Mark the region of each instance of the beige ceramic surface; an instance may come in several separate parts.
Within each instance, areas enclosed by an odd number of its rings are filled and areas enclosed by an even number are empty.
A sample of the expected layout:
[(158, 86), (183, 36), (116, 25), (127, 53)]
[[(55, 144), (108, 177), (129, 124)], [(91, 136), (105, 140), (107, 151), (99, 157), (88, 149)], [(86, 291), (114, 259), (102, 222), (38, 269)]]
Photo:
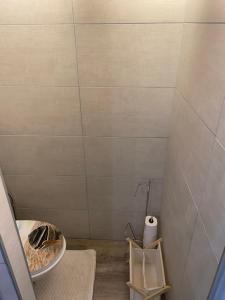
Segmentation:
[(130, 25), (124, 24), (121, 25), (105, 24), (82, 25), (80, 24), (76, 26), (80, 82), (81, 86), (128, 86), (151, 87), (174, 87), (176, 82), (176, 74), (178, 57), (180, 50), (182, 31), (182, 24), (145, 24), (147, 25), (139, 24)]
[[(9, 0), (0, 2), (0, 34), (1, 38), (0, 59), (0, 163), (6, 179), (7, 187), (15, 200), (16, 213), (19, 218), (28, 219), (45, 219), (61, 228), (67, 237), (82, 238), (92, 238), (97, 235), (101, 239), (112, 236), (116, 239), (123, 239), (123, 214), (126, 220), (131, 220), (141, 236), (143, 219), (146, 196), (144, 192), (133, 198), (135, 186), (144, 178), (150, 178), (161, 183), (153, 185), (152, 204), (155, 213), (159, 215), (171, 111), (182, 35), (185, 0), (47, 0)], [(111, 224), (107, 225), (105, 230), (100, 229), (109, 216)], [(120, 226), (116, 226), (118, 213)]]
[(79, 23), (140, 23), (163, 22), (179, 22), (183, 21), (183, 15), (185, 0), (150, 0), (131, 0), (133, 1), (125, 0), (113, 0), (109, 1), (101, 0), (90, 1), (86, 0), (73, 0), (74, 13), (75, 17), (75, 21)]
[(224, 83), (225, 79), (224, 66), (224, 49), (225, 45), (224, 32), (225, 8), (223, 0), (188, 0), (185, 12), (185, 21), (176, 88), (177, 94), (172, 115), (172, 124), (166, 175), (164, 196), (161, 213), (161, 227), (165, 245), (165, 256), (169, 280), (173, 287), (168, 296), (168, 300), (187, 300), (194, 299), (203, 300), (207, 298), (224, 245), (224, 237), (223, 233), (225, 229), (224, 216), (224, 198), (225, 180), (224, 163), (225, 159), (224, 136)]

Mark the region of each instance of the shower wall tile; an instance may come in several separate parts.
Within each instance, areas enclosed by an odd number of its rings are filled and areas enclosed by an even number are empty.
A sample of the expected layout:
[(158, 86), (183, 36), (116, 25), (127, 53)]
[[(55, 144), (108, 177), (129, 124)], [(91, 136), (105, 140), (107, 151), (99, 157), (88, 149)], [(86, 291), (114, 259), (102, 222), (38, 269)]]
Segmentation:
[(5, 1), (0, 1), (0, 24), (41, 24), (64, 23), (72, 23), (73, 21), (72, 5), (70, 0), (22, 0), (18, 1), (10, 0)]
[(124, 240), (126, 236), (125, 235), (125, 231), (127, 223), (130, 222), (133, 226), (137, 238), (142, 238), (145, 213), (132, 212), (126, 211), (105, 211), (101, 210), (99, 211), (91, 211), (90, 214), (91, 238), (96, 239), (105, 239)]
[(218, 260), (219, 260), (223, 252), (225, 243), (224, 231), (225, 225), (225, 202), (224, 198), (225, 190), (225, 149), (215, 142), (214, 150), (212, 156), (213, 156), (209, 171), (209, 176), (207, 181), (205, 197), (203, 197), (200, 207), (200, 211), (206, 230), (208, 236), (213, 250)]
[(83, 238), (103, 238), (124, 239), (124, 229), (128, 221), (132, 223), (138, 236), (142, 237), (146, 200), (146, 191), (141, 188), (135, 198), (134, 195), (137, 183), (152, 178), (150, 212), (159, 216), (163, 186), (164, 166), (166, 158), (168, 132), (172, 98), (176, 81), (177, 66), (181, 43), (184, 0), (142, 0), (138, 1), (116, 0), (108, 1), (96, 0), (91, 2), (86, 0), (21, 0), (19, 4), (12, 0), (0, 3), (0, 33), (1, 39), (0, 60), (0, 165), (6, 177), (7, 185), (15, 200), (18, 218), (33, 219), (43, 219), (59, 226), (68, 237)]
[(0, 52), (0, 85), (46, 85), (73, 86), (77, 84), (75, 45), (74, 40), (74, 29), (73, 25), (53, 25), (49, 26), (45, 25), (36, 25), (32, 26), (24, 25), (14, 25), (10, 26), (0, 26), (1, 45)]
[(153, 178), (155, 179), (151, 179), (150, 194), (150, 199), (148, 209), (148, 214), (153, 215), (159, 217), (161, 208), (161, 203), (163, 195), (164, 181), (163, 179), (159, 179)]
[(60, 210), (52, 209), (43, 209), (21, 208), (16, 208), (16, 214), (17, 218), (23, 220), (29, 219), (46, 221), (51, 223), (57, 226), (67, 238), (88, 238), (90, 237), (89, 233), (89, 229), (88, 210), (66, 210), (58, 209)]
[(81, 123), (79, 97), (77, 88), (69, 87), (40, 87), (8, 86), (6, 87), (0, 86), (0, 134), (28, 134), (51, 135), (81, 135)]
[[(191, 285), (186, 273), (185, 273), (183, 277), (183, 281), (181, 285), (181, 291), (183, 292), (180, 292), (180, 298), (174, 299), (177, 300), (181, 300), (179, 299), (186, 300), (191, 300), (189, 299), (195, 300), (199, 300), (195, 297), (194, 292), (191, 287)], [(172, 297), (171, 300), (174, 300)]]
[[(186, 24), (184, 27), (182, 53), (179, 66), (178, 79), (178, 89), (208, 127), (214, 132), (216, 132), (216, 130), (225, 92), (225, 65), (224, 61), (225, 41), (225, 25), (195, 24)], [(207, 49), (207, 51), (203, 51), (203, 49)]]
[(120, 176), (116, 177), (100, 177), (88, 176), (88, 184), (89, 206), (93, 211), (98, 210), (102, 210), (109, 211), (114, 210), (127, 211), (131, 211), (144, 212), (146, 207), (146, 193), (142, 190), (138, 192), (135, 198), (135, 194), (138, 183), (144, 182), (145, 181), (134, 177), (124, 177)]
[[(165, 208), (164, 209), (166, 218), (167, 211), (171, 211), (172, 218), (170, 222), (171, 226), (173, 226), (175, 231), (172, 231), (171, 234), (176, 233), (177, 241), (179, 245), (180, 251), (180, 255), (184, 258), (181, 260), (185, 261), (187, 247), (191, 240), (194, 228), (197, 215), (197, 207), (192, 197), (191, 192), (179, 167), (175, 159), (170, 156), (170, 159), (167, 172), (172, 175), (167, 179), (167, 198), (166, 203), (164, 203)], [(177, 224), (179, 224), (179, 228), (177, 228)]]
[(11, 195), (13, 196), (14, 202), (17, 208), (38, 208), (36, 209), (47, 208), (61, 209), (82, 210), (87, 209), (87, 204), (85, 182), (85, 178), (82, 176), (45, 176), (47, 175), (35, 176), (26, 175), (24, 176), (5, 176), (7, 188)]
[(206, 176), (208, 170), (213, 147), (214, 137), (212, 133), (196, 115), (192, 109), (178, 93), (176, 96), (176, 108), (173, 117), (172, 116), (175, 126), (172, 130), (171, 137), (172, 143), (171, 148), (176, 154), (182, 171), (195, 201), (197, 205), (200, 203), (205, 188)]
[[(168, 269), (168, 278), (172, 285), (172, 289), (168, 296), (168, 300), (206, 300), (209, 292), (225, 242), (222, 234), (225, 228), (223, 195), (225, 191), (224, 184), (225, 145), (224, 134), (224, 109), (223, 105), (225, 92), (224, 54), (224, 25), (216, 23), (224, 22), (225, 12), (223, 1), (189, 0), (186, 7), (184, 31), (177, 77), (177, 93), (173, 108), (172, 123), (169, 141), (169, 154), (165, 179), (165, 187), (160, 218), (165, 254), (166, 265)], [(184, 268), (180, 271), (180, 257), (183, 251), (186, 257)], [(173, 170), (177, 165), (178, 169), (177, 176)], [(188, 221), (187, 215), (195, 217)]]
[(142, 24), (126, 25), (99, 24), (97, 25), (76, 25), (78, 53), (79, 72), (80, 86), (124, 86), (157, 87), (161, 86), (168, 87), (174, 87), (176, 79), (176, 72), (180, 48), (182, 29), (182, 24)]
[(0, 164), (4, 174), (7, 175), (32, 175), (37, 174), (60, 175), (80, 175), (84, 174), (83, 152), (82, 143), (82, 138), (76, 137), (55, 137), (47, 136), (49, 137), (39, 136), (0, 136)]
[(175, 287), (171, 292), (171, 296), (169, 299), (173, 299), (172, 295), (178, 294), (185, 268), (185, 264), (187, 259), (196, 221), (198, 210), (192, 198), (191, 193), (185, 181), (182, 173), (176, 161), (173, 157), (169, 157), (167, 169), (167, 174), (170, 174), (166, 178), (166, 188), (161, 211), (161, 232), (164, 242), (164, 251), (167, 269), (168, 279), (171, 285)]
[(213, 253), (202, 222), (200, 218), (198, 218), (196, 226), (194, 233), (189, 255), (187, 262), (186, 271), (186, 275), (190, 284), (190, 288), (196, 300), (203, 300), (207, 299), (208, 294), (218, 265), (216, 258)]
[(183, 22), (184, 5), (185, 1), (183, 0), (151, 0), (153, 1), (146, 0), (136, 0), (132, 1), (126, 0), (117, 0), (109, 1), (99, 0), (91, 2), (87, 0), (73, 0), (74, 12), (75, 17), (75, 21), (81, 23), (137, 23), (160, 22)]
[(167, 137), (169, 132), (169, 123), (171, 111), (171, 106), (174, 90), (165, 88), (104, 88), (81, 88), (82, 111), (85, 134), (89, 136), (103, 136), (148, 137)]
[(144, 139), (140, 138), (92, 138), (90, 137), (85, 139), (86, 156), (87, 164), (87, 175), (110, 176), (120, 175), (127, 176), (133, 176), (149, 178), (162, 178), (164, 171), (164, 167), (167, 145), (167, 139), (159, 138), (148, 138)]
[[(177, 247), (177, 238), (173, 231), (175, 227), (170, 222), (174, 216), (173, 215), (169, 207), (169, 203), (170, 199), (168, 198), (164, 198), (163, 201), (168, 201), (168, 208), (165, 212), (163, 204), (163, 211), (161, 211), (160, 226), (160, 234), (163, 238), (163, 252), (165, 268), (167, 282), (173, 287), (167, 294), (166, 299), (173, 300), (179, 300), (182, 299), (176, 296), (179, 292), (181, 281), (182, 275), (184, 271), (184, 262), (181, 260), (180, 251), (177, 251), (179, 244)], [(167, 222), (167, 224), (164, 224), (164, 221)], [(175, 237), (176, 239), (174, 239), (174, 235)]]
[(215, 1), (207, 0), (187, 0), (186, 3), (185, 22), (224, 22), (225, 20), (225, 10), (224, 1), (222, 0), (213, 0)]
[[(121, 176), (113, 177), (102, 177), (88, 176), (88, 186), (89, 206), (93, 211), (98, 210), (102, 210), (109, 211), (113, 210), (126, 211), (141, 212), (145, 212), (146, 208), (147, 201), (146, 190), (146, 186), (141, 186), (137, 191), (138, 184), (144, 183), (147, 181), (142, 179), (134, 177), (125, 177)], [(149, 211), (153, 214), (159, 214), (159, 212), (162, 194), (162, 180), (158, 179), (153, 179), (151, 183), (151, 191), (150, 198)]]

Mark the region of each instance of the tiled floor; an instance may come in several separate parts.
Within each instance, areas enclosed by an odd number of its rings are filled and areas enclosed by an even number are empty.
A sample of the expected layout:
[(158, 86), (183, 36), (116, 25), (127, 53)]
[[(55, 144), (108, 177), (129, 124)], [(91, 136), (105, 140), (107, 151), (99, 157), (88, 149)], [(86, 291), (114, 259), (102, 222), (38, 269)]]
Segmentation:
[(93, 300), (129, 300), (129, 290), (125, 283), (128, 281), (129, 276), (128, 253), (128, 246), (126, 242), (122, 242), (101, 240), (71, 240), (67, 239), (67, 249), (75, 250), (88, 249), (95, 249), (97, 254), (97, 265), (95, 282), (94, 295)]

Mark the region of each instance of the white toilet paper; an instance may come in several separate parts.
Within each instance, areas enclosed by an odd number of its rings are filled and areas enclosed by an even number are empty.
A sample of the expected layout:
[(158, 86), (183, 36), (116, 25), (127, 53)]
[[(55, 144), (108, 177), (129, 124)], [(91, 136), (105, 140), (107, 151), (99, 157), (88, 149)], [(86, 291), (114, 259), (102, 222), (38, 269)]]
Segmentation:
[[(157, 241), (157, 232), (158, 222), (156, 217), (150, 216), (146, 216), (145, 221), (144, 231), (143, 240), (143, 246), (145, 247), (149, 245), (150, 243), (155, 241), (156, 239)], [(152, 219), (152, 223), (151, 221)]]

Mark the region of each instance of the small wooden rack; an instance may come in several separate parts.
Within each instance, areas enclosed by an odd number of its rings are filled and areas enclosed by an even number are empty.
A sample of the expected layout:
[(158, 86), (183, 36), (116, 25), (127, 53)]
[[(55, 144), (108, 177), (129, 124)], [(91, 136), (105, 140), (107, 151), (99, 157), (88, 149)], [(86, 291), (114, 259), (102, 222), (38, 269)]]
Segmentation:
[(147, 300), (154, 299), (158, 296), (167, 292), (170, 288), (170, 286), (166, 284), (161, 244), (162, 238), (152, 243), (147, 247), (143, 249), (136, 243), (132, 239), (127, 239), (128, 243), (129, 242), (130, 258), (129, 262), (130, 266), (130, 280), (127, 284), (131, 291), (131, 300), (142, 299)]

